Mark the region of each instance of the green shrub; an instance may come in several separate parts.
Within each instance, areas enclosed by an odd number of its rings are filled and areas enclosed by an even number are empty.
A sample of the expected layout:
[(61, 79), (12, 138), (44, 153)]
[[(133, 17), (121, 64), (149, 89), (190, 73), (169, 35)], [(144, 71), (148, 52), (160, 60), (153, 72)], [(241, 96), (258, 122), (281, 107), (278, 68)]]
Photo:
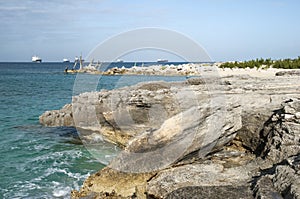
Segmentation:
[(297, 56), (299, 57), (295, 59), (291, 59), (277, 60), (272, 60), (271, 58), (265, 59), (261, 58), (259, 59), (241, 62), (236, 62), (238, 61), (232, 62), (226, 62), (220, 65), (222, 66), (219, 67), (224, 68), (253, 68), (260, 69), (258, 68), (266, 69), (270, 68), (272, 66), (273, 68), (290, 69), (300, 69), (300, 56)]

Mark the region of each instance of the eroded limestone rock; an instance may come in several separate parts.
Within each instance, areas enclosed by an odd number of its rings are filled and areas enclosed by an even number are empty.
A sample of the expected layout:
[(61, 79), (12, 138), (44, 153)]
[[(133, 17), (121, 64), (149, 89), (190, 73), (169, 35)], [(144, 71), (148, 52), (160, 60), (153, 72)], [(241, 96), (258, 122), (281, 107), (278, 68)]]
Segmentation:
[[(294, 77), (254, 78), (246, 76), (240, 77), (226, 77), (217, 81), (206, 81), (205, 85), (201, 79), (182, 83), (142, 83), (137, 85), (116, 90), (82, 94), (76, 97), (72, 105), (50, 114), (45, 112), (40, 121), (46, 125), (64, 125), (65, 118), (61, 113), (72, 110), (73, 125), (91, 130), (98, 133), (110, 142), (123, 146), (126, 157), (126, 153), (140, 153), (140, 159), (135, 159), (130, 163), (131, 158), (120, 158), (111, 163), (107, 168), (88, 178), (80, 192), (73, 192), (74, 197), (135, 197), (139, 194), (139, 198), (180, 198), (198, 194), (203, 197), (216, 198), (223, 194), (229, 198), (268, 198), (272, 197), (283, 198), (299, 198), (299, 158), (300, 146), (299, 133), (300, 115), (299, 106), (300, 80)], [(147, 168), (143, 159), (143, 153), (154, 152), (161, 157), (174, 158), (169, 164), (163, 165), (157, 164), (156, 158), (150, 159), (147, 166), (154, 168), (154, 172), (137, 174), (131, 171), (137, 171), (134, 165), (138, 168)], [(209, 135), (208, 130), (213, 122), (220, 122), (212, 130), (218, 136), (205, 140), (202, 135)], [(169, 146), (171, 151), (180, 150), (182, 154), (169, 157), (162, 150), (165, 146)], [(181, 140), (185, 150), (181, 150), (180, 145), (171, 144)], [(188, 142), (184, 142), (190, 135), (196, 135)], [(219, 113), (224, 113), (224, 109), (226, 113), (221, 118)], [(194, 112), (201, 113), (197, 116)]]
[(267, 122), (261, 134), (263, 140), (262, 145), (262, 157), (270, 160), (274, 163), (279, 163), (291, 156), (296, 155), (300, 153), (300, 121), (297, 117), (297, 113), (300, 112), (300, 99), (293, 98), (284, 102), (281, 109), (277, 110)]

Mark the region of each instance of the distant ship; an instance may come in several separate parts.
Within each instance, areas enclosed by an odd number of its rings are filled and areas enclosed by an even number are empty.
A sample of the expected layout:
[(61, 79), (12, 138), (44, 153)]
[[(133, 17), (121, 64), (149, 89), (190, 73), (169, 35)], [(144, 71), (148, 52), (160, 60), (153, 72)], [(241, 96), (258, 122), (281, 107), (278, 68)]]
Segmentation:
[(70, 62), (70, 60), (66, 58), (65, 59), (64, 57), (63, 62), (66, 63)]
[(166, 59), (157, 59), (157, 62), (160, 63), (167, 63), (169, 61)]
[(43, 60), (39, 57), (35, 55), (36, 56), (32, 56), (32, 62), (36, 62), (41, 63), (42, 61)]
[(118, 59), (117, 58), (116, 63), (122, 63), (125, 62), (121, 59)]

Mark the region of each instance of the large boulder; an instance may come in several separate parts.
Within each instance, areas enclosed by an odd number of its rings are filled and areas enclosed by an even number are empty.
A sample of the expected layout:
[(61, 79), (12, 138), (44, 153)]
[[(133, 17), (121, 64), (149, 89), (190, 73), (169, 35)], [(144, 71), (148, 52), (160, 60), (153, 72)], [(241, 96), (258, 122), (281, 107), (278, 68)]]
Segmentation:
[(202, 104), (202, 107), (193, 107), (174, 116), (166, 120), (158, 129), (144, 132), (130, 140), (124, 151), (113, 160), (109, 166), (118, 170), (129, 172), (147, 172), (160, 170), (173, 164), (179, 161), (190, 154), (196, 152), (199, 158), (205, 157), (209, 153), (217, 150), (225, 145), (233, 139), (237, 130), (241, 128), (241, 111), (240, 106), (231, 104), (226, 104), (224, 108), (217, 104), (213, 107), (208, 104)]
[(47, 126), (56, 126), (54, 127), (61, 126), (75, 126), (74, 119), (73, 121), (72, 105), (70, 104), (66, 104), (62, 109), (58, 110), (47, 111), (40, 116), (39, 118), (39, 122), (44, 125)]

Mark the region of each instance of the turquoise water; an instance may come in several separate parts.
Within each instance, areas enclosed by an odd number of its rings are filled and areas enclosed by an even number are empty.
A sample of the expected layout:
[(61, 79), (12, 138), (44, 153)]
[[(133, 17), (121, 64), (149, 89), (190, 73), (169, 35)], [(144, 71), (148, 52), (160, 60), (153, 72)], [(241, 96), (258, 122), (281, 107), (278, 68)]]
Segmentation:
[[(0, 198), (69, 198), (71, 189), (79, 189), (86, 177), (90, 174), (101, 169), (104, 165), (98, 162), (83, 145), (78, 144), (77, 137), (78, 138), (76, 129), (69, 127), (44, 127), (39, 124), (38, 117), (47, 110), (59, 109), (65, 104), (71, 102), (76, 75), (66, 74), (62, 73), (67, 64), (57, 63), (0, 63), (0, 173)], [(97, 86), (97, 90), (104, 89), (112, 89), (115, 87), (130, 85), (143, 81), (161, 80), (172, 81), (184, 80), (186, 77), (160, 77), (138, 76), (107, 76), (101, 78)], [(85, 75), (85, 79), (94, 78), (96, 76), (89, 75)], [(105, 144), (109, 147), (114, 150), (113, 146)], [(104, 155), (108, 150), (103, 150)], [(69, 68), (73, 65), (69, 63)]]

